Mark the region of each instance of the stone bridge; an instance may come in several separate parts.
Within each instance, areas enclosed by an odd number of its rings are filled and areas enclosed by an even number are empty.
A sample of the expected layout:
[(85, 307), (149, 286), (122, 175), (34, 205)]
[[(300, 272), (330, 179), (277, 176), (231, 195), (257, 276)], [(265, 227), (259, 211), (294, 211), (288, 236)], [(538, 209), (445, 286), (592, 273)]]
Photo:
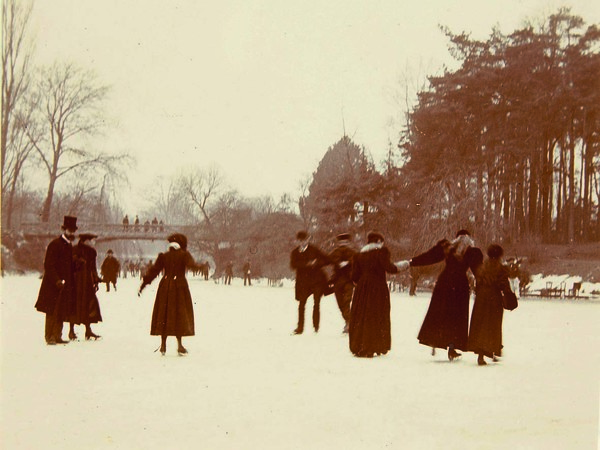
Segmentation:
[[(121, 224), (91, 223), (79, 222), (77, 233), (89, 232), (98, 235), (97, 242), (104, 242), (118, 240), (166, 240), (168, 236), (176, 232), (184, 233), (189, 239), (193, 234), (197, 240), (197, 235), (200, 230), (200, 226), (180, 225), (133, 225), (125, 226)], [(20, 229), (25, 238), (52, 238), (58, 236), (61, 232), (61, 223), (56, 224), (52, 223), (41, 223), (22, 223)]]

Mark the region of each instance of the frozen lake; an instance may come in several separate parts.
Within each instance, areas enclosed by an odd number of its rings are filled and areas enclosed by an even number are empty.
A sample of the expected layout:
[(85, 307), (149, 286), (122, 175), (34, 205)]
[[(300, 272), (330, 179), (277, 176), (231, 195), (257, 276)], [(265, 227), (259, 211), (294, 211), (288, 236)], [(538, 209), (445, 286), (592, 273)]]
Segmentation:
[[(320, 333), (315, 334), (309, 325), (304, 335), (292, 336), (298, 307), (291, 286), (272, 288), (263, 283), (245, 288), (238, 277), (230, 287), (190, 278), (196, 323), (196, 337), (183, 338), (190, 355), (177, 357), (175, 338), (169, 338), (166, 357), (155, 351), (161, 339), (149, 335), (150, 318), (158, 279), (137, 298), (138, 279), (119, 279), (118, 292), (105, 292), (103, 284), (98, 292), (104, 321), (92, 327), (103, 338), (98, 341), (79, 340), (64, 346), (46, 346), (44, 339), (44, 315), (33, 309), (41, 279), (36, 274), (1, 278), (2, 424), (0, 447), (4, 449), (373, 449), (598, 449), (600, 391), (600, 301), (522, 299), (518, 309), (504, 314), (504, 356), (499, 363), (478, 367), (473, 353), (451, 363), (442, 350), (435, 357), (415, 340), (429, 303), (429, 292), (414, 297), (392, 292), (392, 351), (383, 357), (359, 360), (350, 354), (340, 314), (333, 295), (322, 300)], [(306, 312), (310, 324), (311, 299)], [(83, 337), (84, 327), (77, 327), (78, 334)]]

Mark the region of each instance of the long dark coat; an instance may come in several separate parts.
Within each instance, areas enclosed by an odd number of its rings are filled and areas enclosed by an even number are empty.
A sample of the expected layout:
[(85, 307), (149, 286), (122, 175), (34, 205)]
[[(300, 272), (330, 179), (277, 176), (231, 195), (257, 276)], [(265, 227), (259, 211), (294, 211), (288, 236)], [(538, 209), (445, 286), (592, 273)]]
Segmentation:
[(81, 266), (80, 270), (76, 272), (75, 276), (76, 284), (76, 293), (75, 312), (71, 319), (72, 324), (84, 324), (97, 323), (102, 321), (99, 303), (96, 293), (98, 284), (100, 281), (97, 271), (96, 261), (97, 257), (97, 253), (96, 249), (84, 243), (80, 242), (73, 248), (74, 258), (80, 262)]
[[(40, 289), (35, 307), (40, 312), (57, 314), (57, 320), (68, 321), (68, 317), (73, 313), (75, 302), (75, 285), (74, 278), (75, 266), (72, 245), (63, 238), (59, 237), (50, 242), (47, 248), (44, 261), (44, 272)], [(65, 281), (64, 287), (60, 288), (56, 284), (61, 280)]]
[(454, 249), (447, 240), (442, 240), (426, 252), (411, 259), (410, 263), (412, 267), (429, 265), (445, 261), (445, 267), (439, 275), (434, 288), (428, 310), (418, 336), (418, 340), (421, 344), (436, 348), (447, 348), (452, 344), (455, 349), (467, 351), (468, 336), (470, 287), (467, 272), (470, 268), (474, 274), (483, 260), (483, 255), (480, 249), (475, 247), (468, 247), (461, 258), (455, 254)]
[[(322, 296), (327, 286), (327, 277), (323, 269), (324, 266), (331, 264), (329, 258), (325, 255), (316, 247), (309, 244), (306, 249), (302, 253), (297, 246), (291, 253), (290, 260), (290, 267), (296, 271), (295, 290), (295, 299), (299, 301), (306, 301), (310, 295)], [(312, 260), (313, 264), (309, 264)]]
[(357, 356), (371, 356), (375, 354), (386, 354), (391, 348), (390, 296), (385, 273), (397, 273), (398, 269), (390, 260), (390, 252), (386, 247), (376, 248), (368, 245), (354, 257), (352, 275), (352, 279), (356, 284), (352, 300), (349, 331), (349, 346), (352, 353)]
[(166, 253), (160, 253), (155, 262), (147, 271), (143, 278), (144, 285), (149, 284), (162, 272), (163, 276), (160, 281), (156, 296), (152, 317), (150, 335), (181, 336), (191, 336), (195, 334), (193, 305), (191, 295), (185, 274), (187, 269), (196, 267), (194, 260), (188, 251), (181, 249), (171, 249)]
[(101, 272), (104, 282), (116, 282), (120, 269), (120, 263), (118, 259), (111, 255), (108, 255), (104, 260), (101, 266)]
[(469, 331), (468, 350), (490, 357), (494, 355), (501, 356), (502, 342), (503, 300), (503, 296), (515, 296), (510, 287), (508, 269), (502, 265), (500, 259), (487, 259), (477, 272), (476, 281), (476, 293)]

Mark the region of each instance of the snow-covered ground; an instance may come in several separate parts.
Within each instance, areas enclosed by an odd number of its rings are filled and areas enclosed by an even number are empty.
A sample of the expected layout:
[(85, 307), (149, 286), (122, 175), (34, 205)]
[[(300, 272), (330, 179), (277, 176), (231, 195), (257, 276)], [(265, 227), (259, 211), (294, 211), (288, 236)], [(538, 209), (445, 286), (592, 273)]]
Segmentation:
[[(97, 342), (81, 340), (62, 346), (46, 346), (43, 336), (44, 316), (33, 308), (41, 280), (35, 274), (1, 278), (1, 449), (7, 449), (401, 449), (597, 449), (599, 435), (600, 325), (600, 300), (522, 299), (518, 309), (504, 314), (505, 355), (501, 362), (480, 367), (471, 353), (450, 364), (443, 351), (432, 357), (429, 349), (418, 344), (416, 336), (429, 303), (429, 293), (420, 293), (416, 298), (400, 293), (392, 293), (392, 351), (382, 358), (355, 359), (348, 350), (347, 337), (341, 334), (343, 324), (333, 296), (323, 299), (321, 332), (291, 336), (296, 323), (296, 307), (291, 286), (269, 287), (264, 283), (245, 288), (237, 278), (230, 287), (190, 278), (190, 285), (195, 303), (196, 336), (183, 339), (190, 355), (178, 358), (174, 338), (169, 339), (166, 357), (155, 351), (160, 339), (149, 335), (149, 323), (158, 279), (138, 298), (136, 294), (139, 283), (134, 279), (119, 280), (118, 292), (99, 292), (104, 322), (93, 327), (103, 338)], [(312, 304), (309, 300), (306, 322), (310, 324)]]

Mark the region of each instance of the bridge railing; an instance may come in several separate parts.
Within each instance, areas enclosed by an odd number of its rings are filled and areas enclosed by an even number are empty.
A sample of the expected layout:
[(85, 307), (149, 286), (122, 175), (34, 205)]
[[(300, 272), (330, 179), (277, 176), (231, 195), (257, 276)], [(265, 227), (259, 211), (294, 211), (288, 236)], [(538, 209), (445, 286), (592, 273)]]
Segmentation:
[[(194, 233), (199, 230), (199, 226), (181, 225), (146, 225), (142, 224), (125, 226), (121, 224), (91, 223), (79, 223), (76, 235), (80, 233), (88, 232), (93, 233), (98, 235), (98, 240), (127, 238), (132, 239), (156, 239), (165, 238), (169, 235), (176, 232), (187, 234)], [(55, 236), (61, 233), (61, 224), (36, 222), (34, 223), (21, 223), (21, 230), (25, 236), (40, 237)]]

